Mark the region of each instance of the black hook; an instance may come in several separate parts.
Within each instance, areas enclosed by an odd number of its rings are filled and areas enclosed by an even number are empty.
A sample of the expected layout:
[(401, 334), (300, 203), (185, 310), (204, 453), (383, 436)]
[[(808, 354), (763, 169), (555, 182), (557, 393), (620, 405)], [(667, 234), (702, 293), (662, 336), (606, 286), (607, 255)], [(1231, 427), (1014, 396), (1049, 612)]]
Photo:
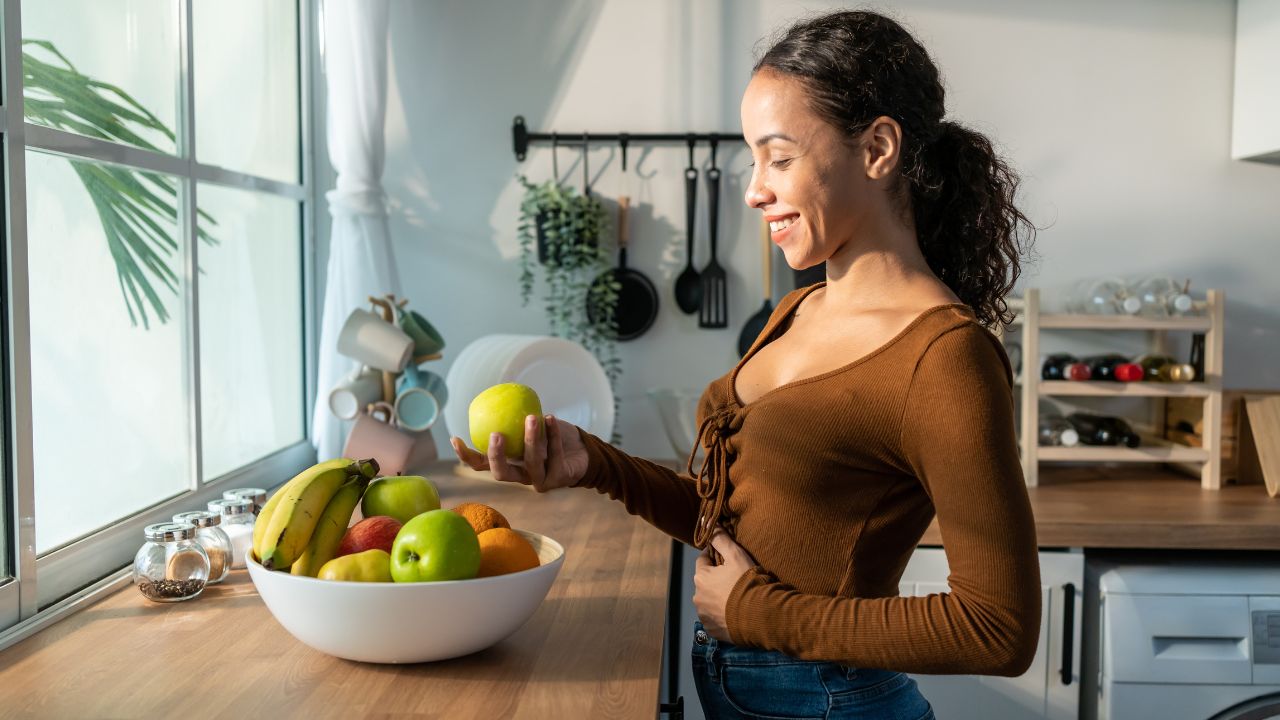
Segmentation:
[(560, 183), (559, 182), (558, 151), (559, 144), (558, 133), (552, 131), (552, 151), (553, 177), (556, 184)]
[(692, 132), (687, 135), (688, 152), (689, 156), (689, 167), (694, 167), (694, 150), (696, 143), (696, 137)]
[(712, 133), (710, 137), (710, 164), (712, 169), (716, 169), (716, 151), (717, 153), (719, 139), (718, 134)]
[(590, 178), (588, 169), (589, 133), (584, 132), (582, 144), (583, 150), (582, 158), (583, 178), (583, 192), (584, 196), (590, 194), (590, 187), (589, 182)]
[(619, 136), (619, 140), (621, 156), (621, 170), (625, 173), (627, 169), (627, 152), (629, 140), (629, 134), (625, 133), (621, 133)]

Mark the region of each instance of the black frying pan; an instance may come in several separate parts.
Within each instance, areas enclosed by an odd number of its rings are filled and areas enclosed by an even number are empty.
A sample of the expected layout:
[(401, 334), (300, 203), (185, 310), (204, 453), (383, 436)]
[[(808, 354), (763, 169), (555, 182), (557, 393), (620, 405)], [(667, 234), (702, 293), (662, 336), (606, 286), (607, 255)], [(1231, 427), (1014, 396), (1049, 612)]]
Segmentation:
[[(595, 279), (587, 294), (588, 299), (606, 283), (612, 280), (620, 285), (614, 313), (617, 329), (617, 340), (628, 341), (639, 337), (651, 327), (658, 314), (658, 295), (652, 282), (642, 273), (626, 266), (628, 232), (627, 215), (629, 208), (629, 197), (621, 196), (618, 200), (618, 230), (619, 266), (602, 274)], [(588, 318), (594, 325), (599, 323), (598, 312), (589, 299), (587, 305)]]

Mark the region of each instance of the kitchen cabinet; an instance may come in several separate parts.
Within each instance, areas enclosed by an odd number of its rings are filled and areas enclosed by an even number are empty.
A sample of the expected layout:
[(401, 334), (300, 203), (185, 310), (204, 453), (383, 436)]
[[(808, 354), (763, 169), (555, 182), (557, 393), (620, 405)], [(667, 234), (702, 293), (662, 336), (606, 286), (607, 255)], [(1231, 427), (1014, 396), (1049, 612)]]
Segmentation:
[(1275, 68), (1280, 67), (1280, 3), (1276, 0), (1237, 0), (1231, 158), (1280, 164), (1280, 88), (1275, 79)]
[[(1040, 556), (1042, 605), (1041, 630), (1035, 657), (1029, 669), (1018, 677), (962, 675), (912, 675), (939, 715), (950, 720), (1025, 719), (1073, 720), (1078, 717), (1079, 698), (1081, 621), (1084, 565), (1083, 553), (1068, 551), (1041, 551)], [(946, 580), (949, 571), (943, 548), (921, 547), (913, 555), (899, 584), (900, 594), (904, 596), (923, 596), (949, 590)]]

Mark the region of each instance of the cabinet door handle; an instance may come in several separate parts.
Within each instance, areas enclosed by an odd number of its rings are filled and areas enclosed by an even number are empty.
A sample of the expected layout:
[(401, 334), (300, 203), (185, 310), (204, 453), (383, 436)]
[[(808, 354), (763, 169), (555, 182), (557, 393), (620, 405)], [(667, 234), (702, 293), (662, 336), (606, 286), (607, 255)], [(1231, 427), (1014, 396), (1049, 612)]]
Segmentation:
[(1062, 648), (1061, 680), (1063, 685), (1071, 685), (1073, 678), (1073, 654), (1075, 587), (1073, 583), (1067, 583), (1063, 585), (1064, 598), (1063, 639)]

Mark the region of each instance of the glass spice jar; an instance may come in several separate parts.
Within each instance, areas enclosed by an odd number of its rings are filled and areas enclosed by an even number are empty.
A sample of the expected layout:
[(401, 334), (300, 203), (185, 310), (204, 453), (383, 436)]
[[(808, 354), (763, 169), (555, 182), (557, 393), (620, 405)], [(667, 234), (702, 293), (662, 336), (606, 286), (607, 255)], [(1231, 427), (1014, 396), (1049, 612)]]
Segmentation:
[(189, 523), (160, 523), (147, 526), (144, 530), (145, 542), (135, 556), (132, 573), (133, 582), (147, 599), (158, 602), (173, 602), (187, 600), (200, 594), (206, 585), (210, 569), (209, 558), (203, 547), (195, 539), (196, 527)]
[(224, 491), (223, 496), (224, 499), (231, 499), (246, 498), (254, 501), (254, 508), (253, 513), (255, 516), (259, 514), (267, 499), (267, 491), (261, 488), (237, 488)]
[(173, 521), (177, 523), (189, 523), (195, 526), (196, 530), (195, 538), (204, 548), (209, 559), (210, 567), (208, 584), (220, 583), (230, 571), (233, 552), (232, 544), (229, 535), (220, 527), (222, 515), (207, 511), (190, 511), (173, 515)]
[(210, 501), (207, 506), (208, 510), (221, 515), (221, 527), (231, 540), (232, 546), (232, 569), (246, 568), (246, 558), (252, 544), (252, 535), (255, 518), (253, 514), (254, 502), (248, 499), (224, 499)]

